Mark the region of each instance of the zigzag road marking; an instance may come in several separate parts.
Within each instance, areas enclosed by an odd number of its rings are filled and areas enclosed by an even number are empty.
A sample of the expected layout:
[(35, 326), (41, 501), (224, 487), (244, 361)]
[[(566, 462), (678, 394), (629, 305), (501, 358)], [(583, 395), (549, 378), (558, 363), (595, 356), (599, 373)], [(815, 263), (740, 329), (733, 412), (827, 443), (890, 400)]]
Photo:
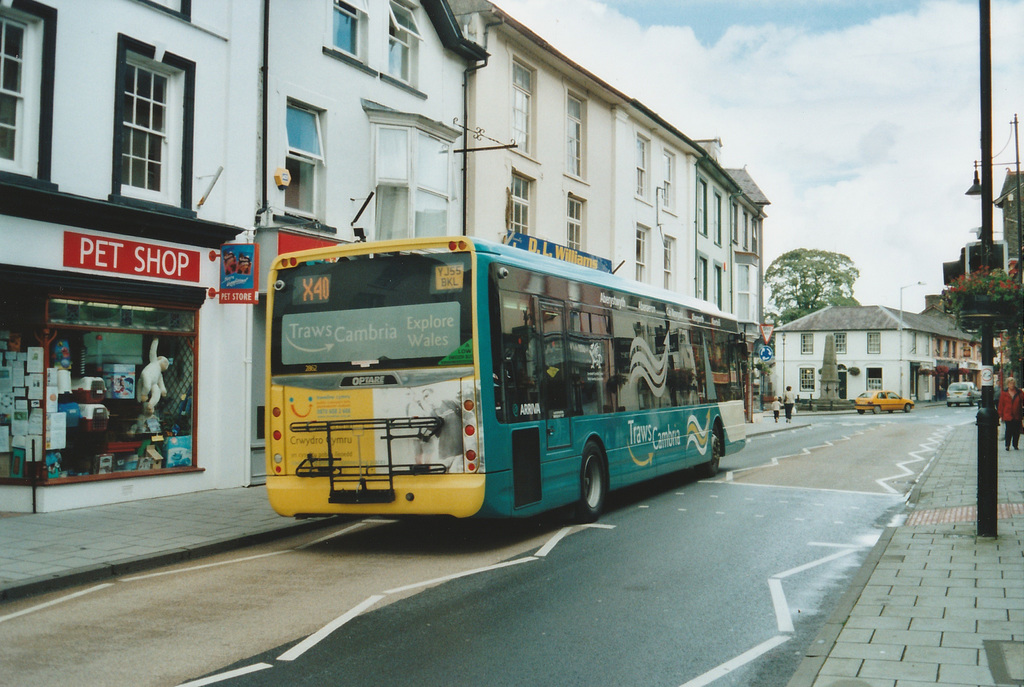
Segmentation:
[[(924, 461), (925, 457), (920, 454), (929, 453), (935, 453), (941, 445), (944, 438), (952, 428), (950, 425), (945, 427), (935, 430), (925, 443), (919, 444), (922, 450), (909, 452), (910, 460), (903, 461), (896, 463), (896, 467), (902, 471), (898, 474), (874, 480), (885, 490), (893, 494), (901, 493), (886, 482), (911, 475), (915, 474), (905, 466)], [(908, 497), (911, 490), (908, 490), (903, 496)], [(920, 478), (920, 474), (914, 481), (915, 485)], [(931, 461), (921, 471), (927, 468)]]

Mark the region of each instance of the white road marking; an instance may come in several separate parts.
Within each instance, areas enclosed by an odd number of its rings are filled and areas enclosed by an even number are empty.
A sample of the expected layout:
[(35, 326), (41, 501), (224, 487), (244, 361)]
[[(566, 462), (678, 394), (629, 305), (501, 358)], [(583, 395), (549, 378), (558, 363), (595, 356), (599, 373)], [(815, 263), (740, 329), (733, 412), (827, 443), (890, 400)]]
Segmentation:
[(296, 551), (304, 549), (364, 527), (368, 524), (377, 524), (383, 522), (376, 520), (363, 520), (363, 521), (352, 524), (342, 529), (323, 536), (315, 540), (296, 547)]
[(133, 576), (128, 577), (118, 578), (118, 582), (129, 582), (164, 576), (177, 574), (227, 565), (259, 559), (293, 552), (295, 549), (288, 549), (229, 560), (213, 563), (192, 566), (185, 568)]
[[(899, 494), (899, 491), (887, 483), (888, 481), (916, 474), (905, 466), (924, 461), (925, 457), (920, 454), (933, 453), (932, 460), (933, 460), (944, 438), (951, 428), (947, 427), (931, 433), (926, 443), (919, 444), (921, 450), (907, 453), (912, 459), (896, 463), (896, 467), (902, 471), (901, 473), (875, 480), (883, 489), (892, 494)], [(911, 484), (916, 484), (931, 461), (929, 461)], [(904, 498), (909, 498), (912, 487), (903, 494)]]
[(840, 558), (850, 555), (856, 552), (860, 547), (852, 546), (844, 550), (824, 557), (808, 563), (774, 575), (772, 577), (780, 580)]
[(292, 661), (299, 657), (328, 636), (334, 631), (342, 626), (382, 599), (384, 595), (375, 595), (368, 598), (361, 603), (308, 637), (294, 647), (277, 658), (282, 661)]
[(556, 546), (559, 541), (570, 533), (572, 529), (571, 527), (564, 527), (551, 537), (545, 545), (535, 553), (535, 556), (540, 557), (544, 557)]
[(258, 663), (253, 665), (212, 676), (180, 684), (178, 687), (201, 687), (237, 677), (249, 674), (273, 667), (271, 664), (263, 663)]
[(780, 632), (793, 633), (795, 630), (792, 620), (791, 613), (786, 599), (781, 580), (776, 576), (768, 579), (768, 584), (770, 591), (775, 612), (778, 628)]
[(769, 651), (789, 640), (789, 636), (779, 635), (720, 665), (696, 678), (685, 683), (680, 687), (702, 687), (753, 661)]
[(0, 623), (50, 607), (82, 596), (100, 590), (113, 586), (114, 583), (104, 583), (87, 589), (77, 592), (13, 613), (2, 616), (0, 616)]
[(493, 565), (453, 574), (434, 579), (412, 584), (397, 588), (386, 590), (383, 594), (394, 594), (451, 580), (493, 570), (507, 567), (527, 562), (541, 560), (535, 556), (529, 556), (522, 558), (513, 560)]

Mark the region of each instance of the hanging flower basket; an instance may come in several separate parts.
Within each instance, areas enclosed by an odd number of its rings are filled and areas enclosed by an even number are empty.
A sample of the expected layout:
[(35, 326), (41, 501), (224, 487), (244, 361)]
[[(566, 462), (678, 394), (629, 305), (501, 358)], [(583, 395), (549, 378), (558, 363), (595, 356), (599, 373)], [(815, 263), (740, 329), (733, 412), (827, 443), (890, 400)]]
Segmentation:
[(943, 293), (943, 298), (947, 311), (952, 313), (956, 319), (957, 326), (969, 330), (976, 330), (987, 323), (998, 329), (1008, 326), (1019, 317), (1024, 294), (1024, 289), (1018, 281), (1000, 269), (991, 270), (982, 268), (967, 275), (961, 276), (951, 283)]

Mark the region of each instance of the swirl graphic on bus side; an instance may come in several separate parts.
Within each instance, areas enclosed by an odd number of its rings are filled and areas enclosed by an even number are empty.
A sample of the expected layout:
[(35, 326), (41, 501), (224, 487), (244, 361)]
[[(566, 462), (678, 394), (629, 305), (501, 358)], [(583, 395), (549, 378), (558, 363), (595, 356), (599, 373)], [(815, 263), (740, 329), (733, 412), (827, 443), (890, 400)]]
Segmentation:
[(709, 409), (707, 414), (705, 427), (701, 427), (699, 422), (695, 416), (691, 414), (688, 419), (687, 424), (687, 446), (691, 443), (695, 444), (700, 454), (705, 455), (709, 446), (709, 442), (711, 422), (711, 410)]
[(630, 351), (630, 372), (628, 383), (631, 384), (641, 378), (645, 380), (650, 389), (655, 396), (659, 398), (665, 394), (668, 368), (669, 352), (669, 338), (667, 334), (664, 343), (665, 350), (660, 362), (643, 337), (637, 337), (632, 340)]

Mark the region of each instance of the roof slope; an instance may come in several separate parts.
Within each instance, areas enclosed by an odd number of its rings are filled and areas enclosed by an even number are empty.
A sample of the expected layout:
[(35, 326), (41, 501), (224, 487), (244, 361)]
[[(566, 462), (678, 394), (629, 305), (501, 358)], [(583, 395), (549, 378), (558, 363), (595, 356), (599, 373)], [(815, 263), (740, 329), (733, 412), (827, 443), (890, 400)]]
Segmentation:
[(746, 169), (726, 169), (726, 171), (735, 181), (746, 196), (754, 203), (760, 205), (769, 205), (770, 202), (755, 182)]
[[(899, 330), (900, 310), (881, 306), (829, 306), (777, 328), (777, 331), (789, 332), (838, 331), (864, 331)], [(941, 336), (970, 340), (974, 336), (955, 328), (952, 318), (936, 313), (927, 313), (923, 314), (904, 311), (902, 319), (904, 329), (925, 332)]]

